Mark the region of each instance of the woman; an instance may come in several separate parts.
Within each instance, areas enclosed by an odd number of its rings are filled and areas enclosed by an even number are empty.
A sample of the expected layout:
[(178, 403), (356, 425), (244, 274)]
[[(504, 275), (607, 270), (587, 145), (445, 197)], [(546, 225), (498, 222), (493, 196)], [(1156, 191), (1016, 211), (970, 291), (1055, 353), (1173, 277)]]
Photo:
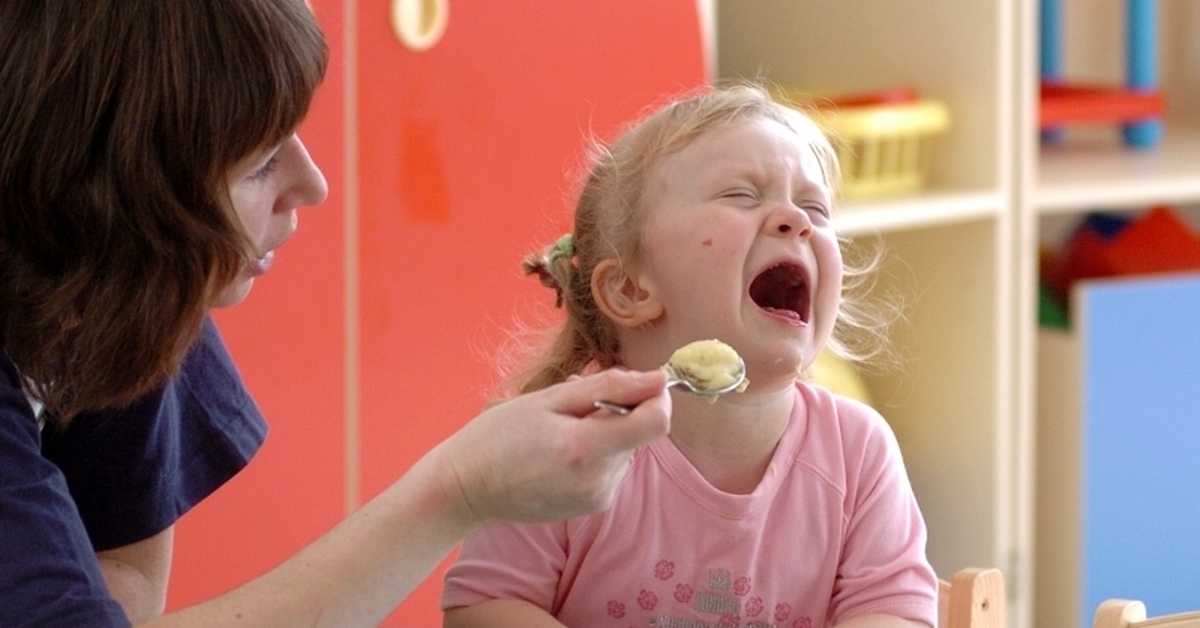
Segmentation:
[[(330, 625), (375, 625), (420, 582), (458, 541), (488, 520), (549, 520), (604, 509), (635, 447), (666, 432), (670, 405), (663, 375), (605, 372), (493, 407), (427, 454), (402, 478), (324, 537), (260, 578), (211, 601), (163, 616), (173, 521), (244, 466), (266, 431), (208, 316), (209, 309), (239, 303), (294, 229), (297, 207), (319, 203), (328, 193), (324, 179), (295, 133), (325, 70), (327, 45), (302, 0), (15, 0), (0, 4), (0, 302), (0, 576), (0, 625)], [(627, 417), (587, 418), (597, 397), (641, 406)]]

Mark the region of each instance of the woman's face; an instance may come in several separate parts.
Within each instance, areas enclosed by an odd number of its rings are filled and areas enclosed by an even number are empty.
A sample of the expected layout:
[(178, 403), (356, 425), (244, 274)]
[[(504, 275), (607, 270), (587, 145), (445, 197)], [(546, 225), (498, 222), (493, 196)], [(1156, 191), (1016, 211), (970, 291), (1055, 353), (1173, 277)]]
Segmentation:
[(282, 245), (295, 231), (297, 224), (297, 207), (318, 204), (324, 200), (328, 192), (326, 181), (297, 135), (293, 134), (276, 146), (253, 153), (232, 168), (227, 181), (229, 191), (235, 210), (254, 245), (255, 257), (241, 272), (237, 279), (218, 296), (214, 307), (229, 307), (242, 301), (248, 293), (255, 278), (267, 272), (271, 265), (275, 249)]

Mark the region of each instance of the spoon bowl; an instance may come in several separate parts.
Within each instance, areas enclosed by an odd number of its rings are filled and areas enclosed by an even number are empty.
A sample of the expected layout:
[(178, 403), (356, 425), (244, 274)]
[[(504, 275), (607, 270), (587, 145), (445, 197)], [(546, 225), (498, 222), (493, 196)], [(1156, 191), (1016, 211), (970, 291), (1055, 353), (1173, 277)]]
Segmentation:
[(667, 387), (679, 387), (691, 393), (703, 396), (714, 397), (737, 390), (742, 386), (746, 378), (746, 369), (744, 361), (739, 355), (737, 362), (737, 369), (732, 373), (731, 381), (721, 386), (714, 386), (710, 383), (699, 380), (691, 376), (684, 370), (675, 368), (670, 364), (665, 365), (661, 368), (667, 372), (669, 377)]
[[(667, 388), (679, 388), (687, 392), (704, 397), (713, 402), (721, 395), (742, 389), (746, 380), (746, 369), (744, 361), (739, 355), (737, 362), (737, 369), (732, 374), (732, 381), (720, 386), (713, 386), (708, 382), (689, 377), (688, 373), (675, 368), (669, 363), (660, 368), (668, 374)], [(626, 415), (634, 408), (602, 400), (595, 400), (592, 406), (620, 415)]]

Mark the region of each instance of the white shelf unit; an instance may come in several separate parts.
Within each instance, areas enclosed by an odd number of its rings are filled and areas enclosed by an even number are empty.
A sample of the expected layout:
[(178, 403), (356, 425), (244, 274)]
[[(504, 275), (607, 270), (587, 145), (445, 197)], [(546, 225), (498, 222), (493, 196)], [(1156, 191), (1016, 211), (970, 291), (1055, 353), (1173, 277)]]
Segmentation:
[[(758, 77), (817, 93), (858, 92), (905, 85), (948, 103), (953, 119), (949, 133), (934, 140), (929, 189), (911, 196), (845, 205), (837, 219), (840, 228), (856, 237), (879, 237), (899, 261), (884, 270), (886, 286), (909, 293), (908, 324), (894, 339), (907, 360), (904, 370), (867, 378), (874, 399), (895, 428), (930, 527), (930, 557), (939, 573), (951, 573), (964, 566), (997, 566), (1005, 571), (1010, 626), (1055, 628), (1054, 570), (1036, 563), (1038, 544), (1059, 542), (1049, 530), (1040, 539), (1034, 526), (1037, 497), (1063, 488), (1037, 485), (1039, 408), (1069, 405), (1069, 386), (1038, 382), (1038, 366), (1070, 374), (1071, 364), (1045, 364), (1058, 353), (1038, 350), (1038, 256), (1043, 243), (1058, 243), (1088, 211), (1134, 212), (1162, 203), (1178, 207), (1193, 224), (1200, 224), (1200, 43), (1200, 2), (1160, 1), (1160, 81), (1169, 106), (1163, 145), (1143, 152), (1124, 148), (1114, 127), (1070, 128), (1063, 144), (1042, 147), (1037, 129), (1039, 0), (977, 0), (965, 3), (900, 0), (822, 2), (815, 0), (700, 0), (710, 11), (716, 78)], [(1078, 82), (1121, 84), (1125, 68), (1124, 0), (1063, 0), (1063, 78)]]
[(1162, 145), (1152, 151), (1131, 151), (1111, 137), (1080, 138), (1077, 142), (1043, 148), (1040, 152), (1037, 171), (1038, 179), (1031, 205), (1042, 215), (1060, 213), (1075, 214), (1088, 209), (1137, 209), (1156, 204), (1189, 205), (1200, 199), (1200, 177), (1197, 166), (1200, 162), (1200, 127), (1181, 122), (1168, 124)]
[[(1085, 352), (1073, 334), (1039, 333), (1035, 312), (1038, 285), (1037, 264), (1039, 246), (1059, 246), (1086, 214), (1093, 212), (1133, 214), (1162, 203), (1177, 208), (1194, 226), (1200, 222), (1200, 51), (1195, 35), (1200, 29), (1200, 2), (1158, 1), (1159, 23), (1160, 86), (1168, 104), (1163, 144), (1150, 150), (1129, 150), (1122, 143), (1114, 125), (1072, 129), (1061, 144), (1042, 145), (1032, 130), (1019, 135), (1017, 209), (1019, 218), (1018, 293), (1020, 310), (1017, 359), (1020, 418), (1034, 429), (1023, 431), (1019, 448), (1042, 472), (1020, 479), (1031, 486), (1036, 497), (1032, 581), (1034, 596), (1030, 625), (1046, 628), (1089, 626), (1091, 618), (1072, 605), (1079, 600), (1078, 527), (1059, 515), (1077, 511), (1081, 482), (1078, 469), (1063, 469), (1064, 460), (1079, 460), (1079, 451), (1053, 449), (1048, 443), (1071, 442), (1062, 438), (1062, 433), (1078, 433), (1079, 427), (1062, 417), (1082, 417), (1078, 396), (1081, 352)], [(1069, 81), (1121, 85), (1125, 66), (1125, 0), (1062, 0), (1063, 77)], [(1038, 3), (1024, 0), (1020, 8), (1019, 104), (1021, 129), (1036, 129)]]
[(1021, 440), (1015, 376), (1017, 260), (1016, 186), (1018, 33), (1015, 0), (950, 3), (910, 0), (878, 0), (870, 3), (785, 0), (723, 0), (714, 5), (715, 72), (720, 79), (761, 77), (783, 86), (821, 94), (862, 92), (894, 87), (913, 87), (923, 96), (946, 101), (952, 116), (951, 129), (923, 146), (931, 152), (929, 187), (920, 193), (875, 201), (850, 203), (837, 210), (837, 226), (857, 238), (880, 238), (893, 260), (881, 272), (884, 288), (906, 294), (906, 323), (896, 329), (893, 339), (904, 368), (866, 377), (874, 402), (895, 429), (930, 531), (929, 556), (939, 574), (950, 574), (966, 566), (997, 566), (1007, 573), (1011, 623), (1021, 625), (1028, 613), (1027, 579), (1017, 577), (1029, 555), (1030, 496), (1020, 493), (1027, 460), (1017, 446)]

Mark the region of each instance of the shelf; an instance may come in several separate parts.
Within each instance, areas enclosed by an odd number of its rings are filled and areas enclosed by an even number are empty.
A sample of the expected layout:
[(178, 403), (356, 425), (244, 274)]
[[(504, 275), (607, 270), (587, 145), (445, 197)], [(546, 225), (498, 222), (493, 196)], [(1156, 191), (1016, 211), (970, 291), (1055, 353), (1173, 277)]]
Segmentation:
[(928, 3), (894, 0), (871, 3), (869, 12), (854, 2), (717, 1), (715, 7), (717, 78), (760, 77), (769, 82), (819, 94), (852, 94), (904, 86), (944, 103), (950, 111), (950, 127), (928, 141), (928, 187), (902, 196), (844, 198), (833, 213), (837, 233), (861, 240), (880, 238), (884, 255), (875, 275), (877, 296), (902, 299), (903, 318), (888, 332), (897, 363), (869, 365), (863, 374), (875, 403), (893, 428), (928, 529), (928, 556), (936, 572), (949, 574), (965, 567), (999, 567), (1009, 579), (1008, 614), (1012, 628), (1027, 627), (1029, 587), (1018, 571), (1028, 552), (1026, 525), (1029, 497), (1023, 490), (1013, 373), (1014, 305), (1016, 203), (1027, 199), (1016, 186), (1016, 107), (1014, 66), (1018, 50), (1016, 12), (1023, 0), (997, 0), (980, 3)]
[(839, 233), (851, 236), (865, 235), (947, 225), (997, 216), (1005, 202), (998, 192), (973, 190), (964, 191), (934, 190), (906, 196), (868, 201), (848, 201), (835, 213), (834, 224)]
[[(1166, 453), (1191, 440), (1174, 435), (1166, 438), (1145, 426), (1165, 422), (1163, 406), (1179, 404), (1185, 411), (1195, 389), (1192, 363), (1165, 357), (1193, 351), (1198, 337), (1187, 316), (1195, 303), (1166, 305), (1132, 288), (1148, 279), (1107, 279), (1076, 282), (1073, 292), (1070, 331), (1041, 329), (1035, 316), (1040, 287), (1039, 256), (1044, 249), (1058, 249), (1070, 240), (1087, 214), (1134, 218), (1155, 205), (1169, 205), (1194, 227), (1200, 219), (1200, 111), (1196, 77), (1199, 59), (1192, 46), (1200, 14), (1200, 3), (1158, 2), (1156, 90), (1161, 90), (1167, 113), (1159, 145), (1132, 149), (1123, 140), (1120, 124), (1092, 109), (1095, 122), (1064, 124), (1060, 143), (1039, 142), (1039, 2), (1019, 0), (1019, 38), (1023, 45), (1018, 62), (1017, 184), (1014, 192), (1018, 217), (1016, 354), (1021, 504), (1028, 509), (1032, 493), (1033, 519), (1024, 514), (1022, 549), (1033, 553), (1021, 570), (1033, 576), (1021, 599), (1026, 611), (1020, 628), (1088, 627), (1100, 597), (1125, 597), (1167, 606), (1133, 581), (1114, 582), (1140, 573), (1161, 575), (1154, 589), (1165, 591), (1182, 582), (1194, 601), (1195, 573), (1183, 576), (1141, 563), (1141, 558), (1159, 555), (1139, 544), (1156, 541), (1173, 557), (1191, 559), (1170, 536), (1140, 520), (1162, 514), (1168, 522), (1189, 521), (1169, 508), (1194, 502), (1179, 498), (1172, 484), (1196, 476), (1172, 470), (1175, 460), (1195, 460)], [(1061, 77), (1093, 85), (1126, 86), (1129, 50), (1125, 0), (1062, 0)], [(1132, 485), (1147, 467), (1155, 469), (1155, 482)], [(1101, 297), (1122, 291), (1116, 305)], [(1130, 525), (1115, 536), (1111, 530), (1117, 525)], [(1125, 552), (1133, 549), (1140, 560), (1130, 560)], [(1137, 508), (1125, 509), (1132, 495)], [(1116, 538), (1115, 548), (1101, 545)]]
[(1071, 213), (1101, 208), (1110, 209), (1136, 208), (1159, 204), (1184, 204), (1200, 202), (1200, 127), (1168, 125), (1162, 145), (1157, 148), (1143, 151), (1126, 148), (1115, 136), (1073, 138), (1060, 145), (1042, 147), (1040, 152), (1039, 181), (1034, 197), (1034, 204), (1040, 214)]

